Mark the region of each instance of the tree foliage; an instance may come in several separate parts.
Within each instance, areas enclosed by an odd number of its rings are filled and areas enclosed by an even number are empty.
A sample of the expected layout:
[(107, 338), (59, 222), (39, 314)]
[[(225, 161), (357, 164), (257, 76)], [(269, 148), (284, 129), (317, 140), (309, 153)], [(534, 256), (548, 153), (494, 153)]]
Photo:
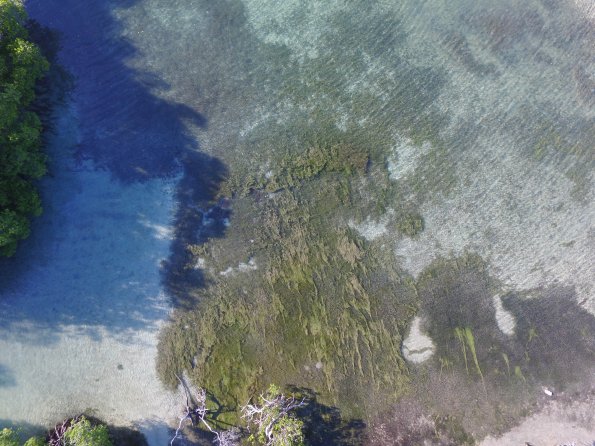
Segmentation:
[(46, 443), (43, 438), (39, 437), (30, 437), (24, 444), (24, 446), (46, 446)]
[(247, 420), (253, 433), (248, 440), (252, 445), (277, 446), (304, 446), (303, 421), (297, 419), (293, 413), (296, 409), (304, 405), (304, 400), (296, 400), (293, 396), (284, 396), (276, 385), (270, 385), (266, 393), (260, 395), (257, 404), (248, 404), (242, 408), (243, 417)]
[(6, 428), (5, 428), (0, 431), (0, 446), (19, 446), (19, 439), (17, 433), (10, 429)]
[[(45, 441), (42, 437), (30, 437), (22, 446), (49, 446), (57, 444), (61, 446), (112, 446), (107, 426), (103, 424), (92, 424), (86, 417), (82, 416), (72, 420), (72, 425), (68, 419), (63, 426), (68, 426), (60, 439), (55, 441), (51, 437), (49, 443)], [(0, 446), (19, 446), (22, 444), (19, 437), (18, 432), (12, 429), (6, 428), (0, 431)]]
[[(20, 446), (21, 443), (17, 432), (9, 428), (5, 428), (0, 431), (0, 446)], [(42, 438), (38, 437), (30, 437), (24, 444), (24, 446), (45, 446), (45, 443)]]
[(29, 234), (30, 217), (39, 215), (42, 211), (40, 198), (33, 182), (46, 173), (46, 157), (41, 151), (41, 123), (39, 117), (29, 109), (35, 97), (35, 84), (49, 68), (48, 62), (42, 55), (38, 46), (28, 40), (28, 34), (24, 24), (27, 18), (23, 5), (19, 0), (0, 0), (0, 255), (9, 256), (14, 254), (19, 240), (26, 238)]
[(73, 424), (66, 432), (64, 436), (64, 442), (65, 446), (112, 446), (107, 426), (101, 424), (93, 426), (89, 420), (82, 416), (81, 419)]

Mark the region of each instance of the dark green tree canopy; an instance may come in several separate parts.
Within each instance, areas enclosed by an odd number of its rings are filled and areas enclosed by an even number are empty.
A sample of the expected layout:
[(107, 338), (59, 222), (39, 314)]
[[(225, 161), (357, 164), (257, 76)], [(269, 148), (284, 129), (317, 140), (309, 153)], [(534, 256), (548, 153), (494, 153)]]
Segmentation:
[(41, 79), (50, 66), (38, 46), (28, 40), (28, 35), (25, 25), (27, 15), (21, 2), (16, 0), (0, 0), (0, 255), (9, 256), (14, 254), (19, 240), (26, 238), (29, 234), (30, 217), (39, 215), (42, 211), (40, 198), (33, 182), (46, 173), (46, 157), (41, 151), (41, 123), (39, 117), (28, 109), (35, 97), (36, 82)]

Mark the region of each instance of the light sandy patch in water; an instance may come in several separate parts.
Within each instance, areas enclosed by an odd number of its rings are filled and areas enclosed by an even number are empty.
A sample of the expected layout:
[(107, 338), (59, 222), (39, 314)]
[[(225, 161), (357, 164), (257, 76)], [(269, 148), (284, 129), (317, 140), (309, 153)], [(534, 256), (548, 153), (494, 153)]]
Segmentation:
[[(250, 23), (259, 38), (268, 43), (278, 45), (284, 45), (291, 49), (295, 56), (300, 59), (317, 57), (319, 53), (319, 40), (329, 28), (329, 23), (333, 16), (342, 11), (349, 12), (349, 5), (343, 1), (331, 0), (317, 0), (306, 2), (299, 0), (286, 0), (282, 2), (274, 0), (243, 0)], [(286, 23), (291, 23), (292, 27), (287, 27)]]
[(356, 230), (359, 235), (370, 241), (377, 239), (387, 233), (387, 226), (389, 223), (391, 218), (394, 214), (394, 210), (390, 210), (378, 220), (374, 220), (369, 216), (362, 223), (357, 223), (352, 220), (347, 223), (349, 227)]
[(424, 154), (428, 153), (431, 148), (430, 144), (426, 142), (421, 147), (415, 146), (411, 140), (407, 138), (399, 138), (393, 149), (393, 155), (388, 158), (387, 165), (390, 174), (390, 178), (394, 180), (399, 180), (408, 176), (413, 173), (418, 166), (421, 158)]
[(402, 349), (404, 357), (409, 361), (415, 363), (421, 363), (429, 359), (434, 354), (435, 348), (434, 344), (431, 338), (422, 332), (421, 327), (422, 321), (420, 317), (415, 317), (412, 322), (410, 330), (403, 343)]
[(79, 326), (61, 327), (60, 337), (50, 345), (34, 345), (12, 341), (0, 341), (0, 351), (10, 353), (2, 357), (3, 362), (15, 373), (16, 386), (0, 388), (0, 417), (18, 423), (31, 423), (49, 426), (61, 419), (86, 411), (98, 416), (108, 422), (120, 425), (134, 424), (138, 426), (166, 427), (164, 422), (177, 416), (179, 408), (179, 398), (165, 391), (156, 376), (155, 367), (156, 337), (154, 332), (140, 331), (125, 336), (126, 341), (114, 339), (106, 329), (94, 330), (93, 336), (81, 334)]
[(505, 334), (509, 336), (514, 335), (516, 326), (516, 322), (514, 316), (508, 311), (503, 307), (501, 298), (498, 294), (493, 297), (494, 308), (495, 310), (495, 316), (499, 329)]

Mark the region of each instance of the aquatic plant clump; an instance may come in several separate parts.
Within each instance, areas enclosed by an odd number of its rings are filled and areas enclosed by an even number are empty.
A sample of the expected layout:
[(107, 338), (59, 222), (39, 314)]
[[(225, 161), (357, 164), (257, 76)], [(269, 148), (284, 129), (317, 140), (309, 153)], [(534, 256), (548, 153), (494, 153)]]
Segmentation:
[[(160, 345), (159, 372), (165, 382), (175, 385), (175, 373), (186, 371), (196, 384), (207, 388), (228, 408), (235, 408), (271, 382), (313, 388), (319, 391), (323, 400), (339, 406), (349, 416), (361, 416), (373, 410), (375, 403), (393, 401), (407, 390), (408, 372), (400, 351), (401, 335), (416, 309), (415, 292), (410, 281), (348, 228), (343, 215), (350, 198), (350, 184), (364, 175), (368, 160), (368, 154), (349, 151), (338, 157), (339, 146), (334, 145), (324, 152), (317, 148), (306, 150), (303, 158), (291, 158), (281, 164), (280, 175), (265, 178), (262, 188), (238, 194), (234, 206), (238, 214), (226, 240), (212, 241), (194, 252), (214, 269), (207, 290), (194, 290), (200, 302), (196, 310), (177, 316), (175, 323), (164, 331)], [(250, 248), (243, 254), (253, 259), (258, 268), (248, 273), (218, 274), (235, 255), (225, 248), (235, 241), (242, 240)]]

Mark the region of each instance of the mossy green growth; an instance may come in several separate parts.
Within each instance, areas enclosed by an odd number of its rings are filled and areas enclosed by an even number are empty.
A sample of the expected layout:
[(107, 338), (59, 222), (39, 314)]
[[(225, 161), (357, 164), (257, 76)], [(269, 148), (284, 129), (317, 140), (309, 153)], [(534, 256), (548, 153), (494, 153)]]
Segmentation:
[(503, 352), (501, 354), (506, 366), (507, 376), (510, 376), (510, 362), (507, 354)]
[[(236, 198), (234, 209), (243, 210), (225, 240), (211, 242), (195, 252), (206, 257), (206, 263), (224, 271), (234, 254), (217, 248), (218, 244), (240, 240), (251, 249), (251, 255), (259, 266), (257, 271), (225, 275), (211, 274), (208, 288), (193, 291), (200, 302), (195, 311), (179, 313), (174, 324), (164, 330), (159, 347), (159, 374), (170, 385), (176, 385), (175, 373), (186, 371), (196, 385), (204, 387), (214, 394), (225, 408), (233, 411), (271, 382), (315, 389), (320, 395), (321, 401), (338, 406), (346, 416), (370, 416), (407, 391), (409, 379), (407, 368), (400, 352), (401, 334), (417, 308), (415, 290), (404, 274), (394, 268), (394, 262), (375, 251), (347, 227), (343, 207), (351, 186), (350, 175), (363, 170), (366, 158), (358, 156), (356, 163), (337, 163), (313, 149), (307, 163), (298, 162), (286, 171), (302, 172), (293, 178), (303, 179), (299, 187), (277, 189), (276, 193), (257, 192)], [(235, 414), (231, 413), (221, 419), (235, 421)], [(285, 180), (271, 178), (278, 185)]]
[(272, 191), (294, 186), (305, 180), (313, 178), (323, 173), (339, 173), (348, 175), (365, 172), (369, 160), (369, 156), (366, 150), (347, 143), (337, 143), (326, 146), (316, 146), (308, 148), (303, 154), (289, 156), (281, 162), (279, 174), (271, 178), (265, 185), (265, 190)]
[(459, 342), (462, 352), (464, 360), (465, 368), (468, 375), (469, 372), (468, 363), (466, 349), (466, 344), (462, 328), (456, 327), (454, 331), (457, 338)]
[(465, 366), (467, 373), (469, 373), (467, 357), (467, 347), (471, 353), (474, 363), (477, 372), (483, 382), (483, 375), (479, 363), (477, 356), (475, 345), (475, 339), (472, 330), (468, 327), (462, 328), (456, 327), (454, 331), (457, 338), (461, 346), (464, 358)]
[(246, 151), (256, 147), (258, 151), (247, 163), (235, 166), (234, 173), (221, 189), (221, 195), (232, 196), (243, 196), (253, 191), (273, 192), (288, 188), (300, 187), (304, 182), (325, 174), (347, 177), (365, 173), (372, 159), (379, 159), (381, 152), (386, 151), (390, 144), (389, 138), (378, 133), (372, 138), (367, 138), (357, 129), (341, 130), (328, 118), (320, 116), (314, 125), (309, 119), (297, 119), (287, 127), (262, 129), (260, 134), (243, 142)]
[(514, 374), (516, 378), (524, 382), (527, 380), (522, 372), (521, 367), (517, 365), (514, 369)]
[(400, 217), (397, 221), (397, 228), (399, 232), (409, 237), (414, 237), (423, 231), (424, 227), (424, 222), (422, 216), (418, 214), (412, 213), (407, 213)]

